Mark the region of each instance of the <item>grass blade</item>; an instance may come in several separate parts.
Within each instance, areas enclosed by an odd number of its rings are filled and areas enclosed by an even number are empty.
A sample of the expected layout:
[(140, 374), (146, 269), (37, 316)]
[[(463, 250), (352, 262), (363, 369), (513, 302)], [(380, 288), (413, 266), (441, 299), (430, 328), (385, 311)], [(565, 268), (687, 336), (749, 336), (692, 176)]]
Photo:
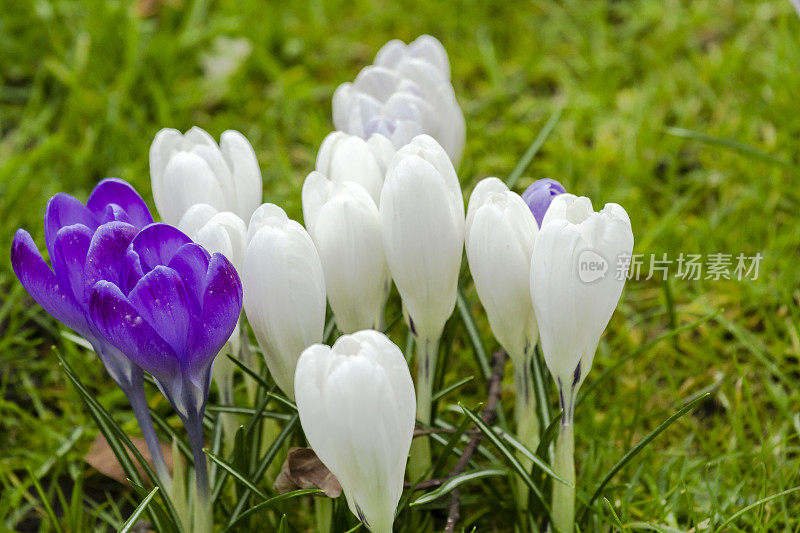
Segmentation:
[(451, 392), (459, 388), (474, 379), (474, 376), (468, 376), (468, 377), (457, 381), (443, 388), (434, 394), (432, 398), (433, 403), (437, 401)]
[(535, 484), (525, 468), (520, 463), (514, 454), (503, 443), (500, 438), (491, 427), (490, 427), (478, 416), (459, 402), (459, 405), (465, 414), (498, 450), (502, 454), (506, 461), (512, 468), (522, 479), (539, 501), (548, 518), (551, 516), (549, 508), (539, 487)]
[(663, 422), (626, 453), (610, 470), (599, 484), (588, 501), (578, 522), (582, 522), (584, 517), (593, 503), (600, 495), (606, 486), (623, 467), (661, 433), (669, 427), (674, 422), (690, 411), (701, 402), (710, 396), (709, 392), (689, 402)]
[(483, 470), (476, 470), (462, 473), (449, 479), (439, 487), (432, 491), (425, 494), (410, 504), (411, 507), (420, 505), (434, 501), (443, 496), (451, 492), (458, 487), (468, 482), (487, 477), (502, 476), (508, 475), (508, 471), (503, 469), (487, 469)]
[(226, 461), (223, 459), (217, 456), (207, 449), (203, 449), (204, 453), (214, 462), (217, 464), (230, 475), (234, 477), (237, 481), (263, 499), (267, 499), (268, 495), (247, 479), (247, 477)]
[(795, 492), (800, 491), (800, 486), (799, 486), (765, 497), (741, 509), (729, 517), (719, 526), (715, 529), (715, 533), (721, 531), (726, 526), (747, 512), (770, 501)]
[(57, 518), (53, 508), (50, 502), (51, 498), (47, 496), (38, 480), (34, 475), (32, 471), (28, 467), (28, 474), (32, 481), (43, 506), (48, 519), (51, 523), (55, 531), (59, 533), (63, 531)]
[(683, 128), (671, 127), (665, 127), (664, 132), (669, 135), (676, 137), (693, 140), (713, 145), (720, 146), (729, 150), (736, 152), (776, 165), (791, 169), (796, 170), (791, 162), (747, 144), (731, 139), (715, 137), (705, 133)]
[(156, 485), (138, 506), (122, 526), (117, 533), (128, 533), (132, 529), (140, 515), (144, 512), (160, 488)]
[(457, 305), (459, 313), (470, 340), (475, 358), (484, 381), (488, 381), (491, 375), (491, 369), (489, 364), (489, 360), (482, 342), (477, 326), (469, 308), (468, 302), (461, 286), (459, 286), (457, 296)]
[(223, 529), (223, 533), (225, 533), (231, 530), (241, 522), (250, 516), (267, 508), (274, 508), (279, 504), (288, 500), (299, 497), (308, 495), (325, 494), (321, 489), (302, 489), (300, 490), (294, 491), (276, 496), (268, 499), (252, 507), (244, 512), (233, 522), (228, 525)]
[(513, 189), (524, 171), (526, 170), (560, 119), (565, 105), (562, 102), (551, 115), (536, 137), (524, 153), (506, 180), (506, 184), (509, 189)]

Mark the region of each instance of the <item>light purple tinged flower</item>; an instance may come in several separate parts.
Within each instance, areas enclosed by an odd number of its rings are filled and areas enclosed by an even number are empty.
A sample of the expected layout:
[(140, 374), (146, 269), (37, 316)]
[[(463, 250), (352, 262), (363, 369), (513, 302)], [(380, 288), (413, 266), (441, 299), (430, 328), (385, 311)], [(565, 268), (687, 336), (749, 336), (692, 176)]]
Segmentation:
[(18, 230), (13, 241), (11, 253), (12, 266), (19, 280), (29, 293), (46, 311), (81, 335), (90, 343), (112, 377), (128, 397), (149, 447), (159, 476), (163, 480), (168, 479), (168, 472), (150, 416), (144, 394), (142, 369), (137, 366), (99, 333), (90, 317), (88, 301), (92, 286), (98, 279), (116, 279), (126, 249), (138, 231), (154, 221), (144, 201), (128, 183), (120, 179), (110, 178), (102, 181), (95, 187), (85, 205), (70, 195), (60, 193), (51, 198), (47, 205), (44, 218), (46, 243), (52, 265), (52, 270), (46, 263), (29, 233), (22, 229)]
[(119, 277), (115, 279), (100, 279), (92, 287), (89, 306), (92, 320), (104, 337), (139, 366), (153, 375), (162, 391), (178, 412), (186, 427), (195, 456), (195, 466), (200, 494), (208, 495), (205, 455), (202, 451), (203, 443), (202, 421), (210, 385), (212, 365), (215, 357), (233, 332), (242, 308), (242, 287), (235, 269), (228, 259), (218, 253), (212, 255), (177, 229), (157, 222), (146, 227), (132, 240), (123, 257)]
[(533, 182), (522, 194), (522, 198), (526, 203), (534, 215), (537, 223), (541, 228), (543, 219), (548, 208), (554, 197), (560, 194), (566, 193), (566, 189), (557, 181), (549, 178), (544, 178)]

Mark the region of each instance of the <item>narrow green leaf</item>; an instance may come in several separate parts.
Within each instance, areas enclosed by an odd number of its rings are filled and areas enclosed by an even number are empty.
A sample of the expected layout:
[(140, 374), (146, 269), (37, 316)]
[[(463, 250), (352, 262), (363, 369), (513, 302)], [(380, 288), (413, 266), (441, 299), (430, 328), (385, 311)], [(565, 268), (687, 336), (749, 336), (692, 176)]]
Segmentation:
[(607, 498), (603, 497), (603, 500), (607, 507), (611, 515), (614, 524), (618, 527), (620, 531), (624, 531), (626, 529), (620, 520), (611, 503)]
[(515, 187), (517, 182), (532, 161), (560, 119), (564, 108), (563, 101), (552, 113), (543, 127), (520, 159), (515, 167), (509, 175), (506, 181), (506, 185), (511, 189)]
[(411, 507), (416, 506), (431, 502), (451, 492), (460, 486), (471, 481), (487, 477), (504, 476), (508, 475), (509, 471), (501, 469), (486, 469), (484, 470), (476, 470), (465, 472), (452, 477), (440, 486), (434, 490), (425, 494), (410, 504)]
[(474, 379), (474, 376), (469, 376), (444, 387), (433, 395), (432, 400), (434, 402), (438, 401), (443, 397), (459, 388)]
[(240, 483), (263, 499), (268, 498), (268, 495), (265, 493), (249, 480), (248, 480), (246, 475), (240, 472), (225, 460), (215, 455), (205, 448), (204, 451), (209, 458), (236, 479)]
[(29, 467), (27, 470), (30, 478), (33, 483), (47, 517), (54, 529), (59, 533), (63, 531), (57, 518), (50, 501), (51, 499), (44, 491), (38, 480)]
[(747, 144), (731, 139), (711, 136), (705, 133), (683, 128), (671, 127), (665, 127), (664, 132), (669, 135), (676, 137), (688, 139), (723, 147), (730, 150), (780, 166), (794, 170), (796, 170), (791, 162)]
[(303, 496), (310, 495), (325, 494), (321, 489), (301, 489), (270, 498), (256, 505), (245, 511), (233, 522), (226, 526), (223, 533), (231, 530), (247, 518), (256, 513), (268, 508), (276, 508), (277, 505), (291, 499)]
[(293, 411), (297, 413), (297, 408), (296, 404), (287, 398), (279, 394), (272, 392), (268, 392), (268, 396), (276, 400), (286, 406)]
[(134, 511), (122, 526), (117, 533), (128, 533), (136, 523), (139, 517), (146, 509), (155, 495), (160, 489), (156, 485)]
[(715, 529), (715, 533), (721, 531), (726, 526), (747, 512), (768, 502), (795, 492), (800, 491), (800, 486), (799, 486), (765, 497), (741, 509), (729, 517), (719, 526)]
[(248, 367), (241, 361), (236, 357), (235, 357), (230, 354), (226, 353), (225, 356), (229, 358), (234, 364), (246, 374), (259, 384), (260, 386), (266, 390), (270, 390), (270, 385), (259, 375), (254, 371)]
[(457, 305), (460, 316), (466, 330), (472, 346), (472, 351), (484, 381), (488, 381), (491, 375), (491, 370), (488, 357), (486, 352), (476, 324), (469, 307), (463, 288), (459, 285), (457, 296)]
[(290, 533), (290, 528), (289, 530), (287, 515), (283, 514), (278, 528), (277, 533)]
[(551, 516), (549, 508), (539, 487), (535, 484), (525, 468), (520, 463), (516, 456), (505, 446), (500, 438), (493, 429), (486, 424), (480, 417), (460, 403), (459, 405), (465, 414), (498, 450), (510, 466), (530, 489), (539, 501), (548, 518)]
[(541, 458), (547, 457), (548, 449), (551, 443), (555, 440), (558, 430), (563, 410), (560, 410), (553, 419), (545, 430), (540, 441), (536, 454)]
[(542, 460), (539, 456), (530, 450), (509, 433), (503, 431), (502, 435), (503, 439), (533, 462), (535, 465), (547, 475), (565, 484), (570, 485), (569, 482), (554, 472), (549, 465)]
[(655, 429), (646, 436), (622, 457), (610, 470), (599, 484), (588, 501), (578, 521), (582, 522), (584, 517), (593, 503), (600, 495), (606, 486), (623, 467), (661, 433), (674, 422), (690, 411), (701, 402), (710, 396), (709, 392), (686, 404), (679, 410), (664, 421)]

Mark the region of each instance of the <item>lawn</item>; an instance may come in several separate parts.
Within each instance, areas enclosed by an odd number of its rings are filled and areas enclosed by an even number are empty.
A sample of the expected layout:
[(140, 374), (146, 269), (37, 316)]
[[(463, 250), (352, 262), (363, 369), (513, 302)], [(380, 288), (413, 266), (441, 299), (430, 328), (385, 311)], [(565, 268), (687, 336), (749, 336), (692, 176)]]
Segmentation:
[[(42, 213), (48, 197), (62, 190), (84, 201), (97, 181), (113, 175), (131, 182), (153, 209), (147, 151), (159, 128), (200, 126), (217, 138), (225, 129), (241, 130), (255, 147), (264, 180), (264, 200), (281, 205), (293, 219), (302, 220), (300, 188), (323, 138), (332, 129), (330, 100), (337, 84), (353, 79), (385, 41), (430, 33), (448, 49), (456, 94), (467, 119), (467, 144), (458, 173), (466, 196), (481, 178), (519, 173), (518, 192), (537, 178), (557, 178), (570, 192), (591, 197), (596, 208), (613, 201), (627, 208), (646, 274), (651, 256), (670, 261), (668, 274), (630, 280), (602, 341), (575, 417), (579, 507), (623, 455), (689, 400), (710, 394), (616, 472), (583, 520), (583, 531), (635, 530), (668, 531), (800, 531), (800, 491), (781, 493), (800, 486), (800, 65), (800, 20), (789, 1), (704, 0), (443, 2), (286, 2), (179, 0), (126, 2), (98, 0), (0, 1), (0, 248), (0, 416), (0, 529), (53, 532), (50, 509), (64, 531), (103, 530), (124, 520), (141, 498), (95, 471), (82, 461), (98, 430), (55, 356), (61, 352), (102, 405), (134, 436), (139, 430), (124, 397), (95, 358), (61, 334), (65, 329), (35, 304), (15, 278), (7, 253), (16, 228), (24, 227), (43, 244)], [(457, 400), (474, 409), (486, 399), (485, 384), (458, 309), (446, 330), (453, 341), (443, 383), (476, 376), (438, 408), (449, 424), (458, 422)], [(507, 532), (513, 501), (493, 491), (490, 480), (461, 487), (463, 528)], [(680, 254), (731, 254), (734, 269), (738, 255), (762, 257), (757, 278), (681, 279), (677, 270)], [(468, 275), (464, 295), (487, 353), (498, 349)], [(308, 501), (285, 507), (290, 522), (297, 531), (312, 528)], [(442, 529), (446, 515), (447, 498), (418, 511), (436, 529)], [(164, 416), (171, 414), (166, 400), (150, 387), (151, 408)], [(502, 403), (509, 413), (514, 401), (510, 368), (502, 389)], [(407, 334), (401, 322), (389, 331), (401, 347)], [(538, 136), (539, 144), (529, 164), (522, 157)], [(398, 519), (399, 530), (413, 531), (407, 521)]]

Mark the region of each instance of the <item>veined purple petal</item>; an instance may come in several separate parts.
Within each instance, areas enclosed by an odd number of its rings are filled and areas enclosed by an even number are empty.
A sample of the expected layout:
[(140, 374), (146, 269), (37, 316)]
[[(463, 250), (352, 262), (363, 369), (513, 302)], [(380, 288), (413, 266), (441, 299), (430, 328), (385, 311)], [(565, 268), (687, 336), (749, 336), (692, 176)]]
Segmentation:
[(130, 249), (138, 255), (144, 272), (150, 271), (159, 265), (168, 265), (180, 248), (184, 245), (192, 242), (190, 238), (173, 226), (161, 223), (154, 223), (141, 230), (131, 243)]
[(130, 302), (147, 322), (158, 331), (159, 335), (171, 346), (179, 360), (193, 348), (191, 342), (195, 317), (201, 311), (191, 302), (191, 297), (179, 275), (173, 270), (163, 265), (159, 265), (145, 275), (129, 293), (128, 298)]
[(206, 281), (210, 256), (208, 252), (198, 244), (192, 243), (182, 246), (171, 260), (168, 266), (177, 272), (183, 281), (186, 288), (189, 292), (197, 309), (201, 309), (203, 300), (203, 296), (206, 286)]
[(76, 224), (64, 227), (56, 232), (51, 259), (56, 278), (63, 290), (69, 291), (80, 307), (85, 309), (88, 304), (84, 281), (84, 272), (87, 255), (93, 235), (93, 230), (81, 224)]
[(218, 253), (214, 253), (209, 263), (207, 281), (203, 298), (203, 309), (198, 321), (195, 349), (189, 364), (191, 369), (190, 375), (195, 376), (201, 374), (200, 370), (210, 363), (228, 340), (240, 316), (242, 305), (242, 287), (241, 282), (235, 269), (228, 259)]
[(119, 287), (122, 281), (121, 271), (126, 250), (135, 236), (137, 231), (131, 224), (115, 221), (100, 225), (93, 236), (87, 253), (84, 272), (84, 282), (86, 301), (88, 301), (90, 291), (97, 281), (103, 280), (112, 282)]
[(45, 210), (44, 220), (45, 230), (45, 239), (52, 263), (54, 254), (54, 245), (57, 232), (63, 227), (78, 224), (83, 225), (93, 230), (97, 227), (97, 222), (92, 212), (77, 199), (65, 193), (58, 193), (49, 200)]
[(92, 289), (90, 300), (90, 314), (93, 322), (100, 333), (113, 345), (140, 367), (150, 373), (161, 381), (168, 382), (178, 373), (178, 361), (173, 349), (153, 328), (114, 284), (106, 281), (98, 281)]
[[(136, 229), (140, 230), (154, 221), (146, 204), (132, 186), (123, 180), (116, 178), (108, 178), (103, 180), (94, 188), (86, 204), (87, 208), (105, 223), (114, 219), (131, 223)], [(115, 206), (109, 213), (108, 206)], [(116, 218), (106, 218), (110, 214)], [(122, 218), (120, 211), (127, 216)]]
[(85, 314), (68, 290), (64, 291), (59, 285), (53, 272), (45, 262), (29, 233), (22, 229), (16, 231), (11, 250), (11, 260), (13, 269), (23, 286), (28, 292), (47, 312), (66, 325), (84, 336), (88, 330)]
[(141, 264), (139, 255), (129, 246), (125, 253), (120, 273), (121, 277), (121, 282), (120, 287), (125, 294), (129, 294), (130, 292), (144, 275), (144, 270)]

